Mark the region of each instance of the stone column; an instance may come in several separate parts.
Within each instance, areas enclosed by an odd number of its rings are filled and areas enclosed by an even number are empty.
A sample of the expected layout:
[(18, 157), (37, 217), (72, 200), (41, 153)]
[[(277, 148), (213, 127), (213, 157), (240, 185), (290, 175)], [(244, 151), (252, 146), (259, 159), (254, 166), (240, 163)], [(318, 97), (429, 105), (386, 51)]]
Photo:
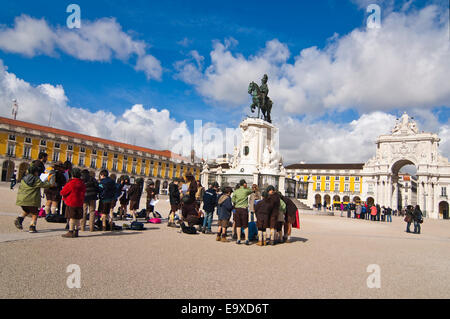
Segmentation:
[(419, 177), (417, 183), (417, 203), (423, 211), (424, 207), (423, 202), (423, 195), (424, 194), (422, 184), (422, 179), (423, 178)]
[(433, 194), (431, 181), (426, 184), (426, 192), (427, 194), (426, 199), (427, 217), (431, 218), (435, 218), (433, 203)]
[(308, 181), (308, 194), (307, 198), (308, 206), (313, 207), (315, 199), (315, 197), (314, 199), (315, 193), (313, 191), (314, 182), (312, 181)]
[(394, 181), (393, 186), (393, 191), (392, 206), (389, 206), (394, 210), (398, 209), (398, 182), (396, 181)]
[(387, 194), (386, 198), (384, 202), (384, 206), (387, 207), (392, 207), (392, 177), (388, 176), (388, 180), (386, 186)]

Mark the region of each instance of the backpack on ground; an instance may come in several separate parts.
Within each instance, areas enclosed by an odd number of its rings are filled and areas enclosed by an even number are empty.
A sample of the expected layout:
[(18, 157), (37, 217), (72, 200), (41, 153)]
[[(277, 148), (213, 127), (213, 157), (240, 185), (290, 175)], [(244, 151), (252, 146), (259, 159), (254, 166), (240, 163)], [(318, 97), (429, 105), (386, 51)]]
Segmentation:
[(133, 230), (144, 230), (145, 228), (144, 229), (144, 224), (140, 222), (134, 221), (131, 224), (131, 225), (130, 229)]
[(65, 217), (65, 216), (57, 214), (48, 214), (45, 218), (47, 222), (52, 223), (66, 223), (67, 221)]
[(180, 226), (181, 226), (181, 229), (183, 233), (190, 234), (197, 234), (197, 231), (195, 227), (191, 226), (186, 226), (184, 222), (182, 222)]

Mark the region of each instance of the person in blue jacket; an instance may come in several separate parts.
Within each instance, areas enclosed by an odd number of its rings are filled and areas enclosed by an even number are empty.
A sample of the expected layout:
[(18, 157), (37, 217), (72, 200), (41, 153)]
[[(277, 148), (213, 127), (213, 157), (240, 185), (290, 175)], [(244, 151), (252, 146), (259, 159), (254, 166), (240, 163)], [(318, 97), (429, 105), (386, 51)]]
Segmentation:
[(229, 241), (226, 239), (227, 229), (232, 214), (233, 206), (231, 198), (232, 188), (230, 187), (226, 187), (223, 192), (218, 201), (218, 212), (219, 220), (218, 225), (219, 225), (217, 234), (216, 241), (227, 242)]
[[(113, 200), (115, 199), (115, 195), (116, 185), (114, 181), (109, 177), (109, 172), (106, 170), (102, 170), (99, 175), (100, 179), (99, 187), (100, 191), (99, 198), (100, 198), (99, 209), (101, 215), (102, 227), (102, 231), (106, 231), (106, 221), (109, 216)], [(113, 230), (112, 225), (112, 220), (110, 224), (111, 226), (110, 230)]]
[(203, 222), (203, 226), (202, 233), (211, 234), (212, 234), (211, 227), (213, 216), (214, 211), (218, 203), (217, 193), (219, 186), (217, 182), (214, 182), (208, 190), (204, 193), (203, 198), (203, 210), (206, 212), (205, 217)]

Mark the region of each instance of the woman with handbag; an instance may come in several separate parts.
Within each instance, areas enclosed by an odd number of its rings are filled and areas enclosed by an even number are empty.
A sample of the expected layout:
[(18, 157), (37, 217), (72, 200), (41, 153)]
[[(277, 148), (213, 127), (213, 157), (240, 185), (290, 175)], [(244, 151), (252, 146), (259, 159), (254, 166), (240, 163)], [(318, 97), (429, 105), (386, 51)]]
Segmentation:
[(411, 224), (413, 220), (413, 217), (412, 206), (408, 206), (406, 209), (406, 215), (404, 220), (407, 224), (406, 232), (409, 233), (411, 232), (410, 229)]

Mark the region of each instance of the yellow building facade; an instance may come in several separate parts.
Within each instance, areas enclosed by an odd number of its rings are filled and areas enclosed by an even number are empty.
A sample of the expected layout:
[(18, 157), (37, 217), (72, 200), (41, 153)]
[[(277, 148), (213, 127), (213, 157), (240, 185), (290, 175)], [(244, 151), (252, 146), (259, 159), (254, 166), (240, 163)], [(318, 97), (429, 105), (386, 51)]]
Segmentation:
[(362, 193), (364, 180), (361, 172), (364, 164), (294, 164), (286, 167), (287, 176), (299, 182), (297, 189), (297, 198), (303, 199), (305, 204), (316, 207), (325, 205), (328, 207), (335, 207), (341, 203), (346, 204), (352, 202), (357, 203), (369, 201), (370, 203), (374, 198), (362, 198)]
[(159, 187), (162, 193), (166, 192), (168, 185), (172, 179), (176, 177), (180, 178), (189, 171), (199, 180), (201, 165), (172, 152), (155, 150), (71, 132), (6, 118), (0, 117), (0, 160), (2, 164), (1, 182), (8, 182), (15, 171), (18, 181), (22, 178), (32, 160), (37, 159), (40, 152), (46, 152), (48, 156), (48, 163), (70, 161), (74, 167), (85, 168), (95, 172), (97, 177), (101, 169), (107, 169), (113, 178), (117, 178), (123, 175), (128, 175), (132, 179), (141, 177), (147, 180), (152, 180), (157, 188)]

